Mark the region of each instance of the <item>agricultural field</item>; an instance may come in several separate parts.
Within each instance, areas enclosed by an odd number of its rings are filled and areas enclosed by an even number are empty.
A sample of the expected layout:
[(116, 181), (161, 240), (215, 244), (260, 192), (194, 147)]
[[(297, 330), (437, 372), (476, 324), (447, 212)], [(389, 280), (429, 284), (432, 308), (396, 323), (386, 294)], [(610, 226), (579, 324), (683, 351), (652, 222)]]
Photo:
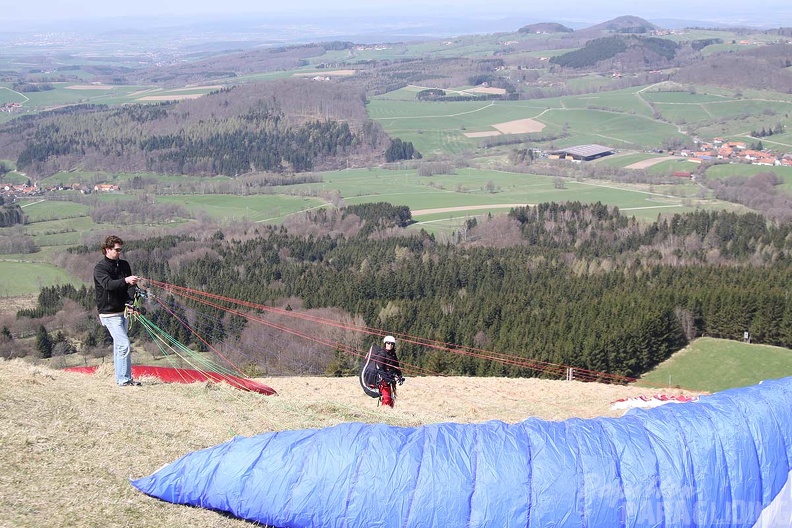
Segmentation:
[[(695, 128), (699, 136), (705, 138), (721, 137), (746, 141), (757, 140), (746, 136), (751, 131), (783, 125), (787, 131), (792, 124), (790, 117), (790, 100), (772, 99), (770, 94), (752, 93), (751, 97), (726, 93), (721, 89), (686, 91), (680, 87), (670, 89), (683, 91), (662, 91), (661, 85), (655, 85), (602, 93), (524, 101), (436, 102), (423, 102), (415, 100), (415, 92), (432, 86), (409, 87), (372, 98), (368, 105), (369, 115), (383, 126), (390, 135), (413, 143), (423, 154), (459, 153), (479, 147), (483, 139), (504, 134), (498, 125), (530, 119), (539, 124), (535, 127), (512, 131), (540, 136), (557, 135), (563, 131), (567, 136), (554, 140), (555, 147), (594, 143), (627, 149), (647, 149), (660, 147), (666, 139), (688, 140), (685, 129)], [(766, 146), (784, 152), (792, 151), (792, 134), (786, 133), (762, 139)], [(661, 119), (651, 116), (654, 110)]]
[(33, 224), (43, 223), (49, 221), (58, 221), (67, 220), (90, 215), (90, 207), (78, 203), (67, 201), (51, 201), (40, 199), (27, 202), (21, 202), (21, 206), (30, 223)]
[(699, 165), (696, 163), (689, 161), (689, 159), (682, 157), (678, 157), (673, 159), (660, 159), (660, 161), (646, 168), (647, 171), (651, 174), (667, 174), (679, 171), (686, 172), (693, 172)]
[(758, 173), (769, 172), (773, 172), (780, 178), (787, 182), (792, 183), (792, 168), (788, 167), (760, 165), (735, 163), (729, 164), (717, 164), (712, 166), (707, 169), (706, 173), (709, 178), (720, 178), (736, 176), (750, 177)]
[(421, 102), (414, 99), (415, 87), (374, 97), (368, 104), (369, 115), (383, 126), (390, 135), (413, 143), (423, 154), (448, 152), (457, 153), (477, 147), (481, 139), (501, 135), (500, 125), (531, 119), (537, 125), (510, 132), (545, 136), (564, 132), (567, 136), (554, 141), (556, 148), (589, 143), (603, 144), (619, 148), (655, 148), (668, 138), (687, 139), (677, 126), (653, 119), (650, 105), (640, 98), (644, 96), (640, 89), (623, 90), (599, 94), (525, 101), (433, 102)]

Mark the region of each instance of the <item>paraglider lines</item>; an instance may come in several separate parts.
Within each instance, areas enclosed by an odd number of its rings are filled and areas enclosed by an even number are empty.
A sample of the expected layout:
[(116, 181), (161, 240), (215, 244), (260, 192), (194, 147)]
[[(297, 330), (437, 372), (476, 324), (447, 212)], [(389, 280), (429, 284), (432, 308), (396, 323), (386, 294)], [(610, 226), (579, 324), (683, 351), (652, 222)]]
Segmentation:
[[(299, 331), (229, 308), (227, 303), (256, 310), (308, 321), (337, 328), (381, 337), (389, 333), (394, 335), (402, 341), (423, 347), (501, 363), (506, 365), (529, 369), (552, 377), (620, 384), (627, 384), (637, 381), (635, 378), (559, 364), (466, 346), (450, 344), (406, 334), (395, 333), (376, 328), (364, 326), (354, 326), (302, 312), (297, 312), (273, 307), (158, 281), (146, 279), (149, 283), (171, 293), (205, 304), (311, 341), (340, 349), (355, 356), (364, 357), (364, 354), (347, 346), (318, 339)], [(426, 369), (413, 365), (405, 365), (408, 370), (426, 373)], [(225, 303), (225, 305), (211, 302), (207, 299)]]

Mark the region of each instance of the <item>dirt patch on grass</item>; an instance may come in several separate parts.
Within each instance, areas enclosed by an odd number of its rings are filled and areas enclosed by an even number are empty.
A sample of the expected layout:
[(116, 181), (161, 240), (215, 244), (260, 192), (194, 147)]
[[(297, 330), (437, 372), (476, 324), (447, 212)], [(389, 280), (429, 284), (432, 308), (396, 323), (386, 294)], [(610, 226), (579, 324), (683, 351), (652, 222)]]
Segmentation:
[(495, 131), (472, 132), (468, 133), (464, 133), (465, 136), (471, 138), (476, 138), (496, 136), (501, 135), (501, 132), (494, 130)]
[(535, 132), (539, 132), (546, 128), (544, 124), (530, 118), (527, 118), (491, 125), (499, 131), (505, 134), (530, 133)]
[(499, 94), (501, 95), (506, 93), (506, 90), (502, 88), (490, 87), (477, 87), (469, 89), (464, 91), (477, 93), (494, 94)]
[(115, 87), (107, 85), (73, 85), (64, 87), (65, 89), (80, 90), (111, 90)]
[(666, 161), (679, 159), (671, 156), (664, 156), (640, 161), (626, 166), (625, 168), (632, 169), (644, 169), (663, 162)]
[(173, 94), (165, 95), (147, 96), (141, 97), (136, 100), (140, 101), (164, 101), (177, 100), (196, 99), (204, 96), (206, 94), (181, 94), (175, 93)]
[(295, 73), (295, 76), (309, 77), (320, 76), (351, 76), (356, 74), (356, 70), (352, 69), (342, 69), (344, 70), (321, 71), (305, 73)]

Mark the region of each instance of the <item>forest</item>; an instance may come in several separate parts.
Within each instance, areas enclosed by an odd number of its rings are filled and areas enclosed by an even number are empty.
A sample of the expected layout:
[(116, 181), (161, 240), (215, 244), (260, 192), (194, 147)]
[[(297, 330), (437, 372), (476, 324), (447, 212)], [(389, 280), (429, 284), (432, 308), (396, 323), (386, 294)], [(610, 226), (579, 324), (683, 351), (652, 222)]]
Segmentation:
[(549, 62), (565, 67), (576, 68), (592, 67), (605, 60), (611, 59), (617, 55), (625, 52), (630, 48), (635, 48), (644, 58), (648, 62), (657, 63), (663, 60), (673, 60), (679, 45), (671, 41), (658, 38), (629, 36), (610, 36), (588, 42), (583, 48), (552, 57)]
[[(128, 241), (129, 257), (136, 275), (254, 303), (305, 310), (332, 310), (366, 326), (454, 345), (497, 351), (540, 361), (632, 377), (645, 373), (699, 335), (740, 340), (747, 330), (755, 343), (792, 347), (792, 303), (788, 297), (792, 279), (792, 225), (768, 223), (762, 215), (704, 211), (675, 216), (646, 226), (603, 204), (553, 203), (514, 209), (510, 215), (471, 225), (471, 231), (488, 229), (488, 222), (499, 224), (494, 229), (518, 229), (523, 242), (498, 248), (480, 241), (461, 245), (441, 244), (425, 232), (409, 235), (400, 226), (409, 220), (408, 209), (383, 203), (348, 211), (314, 211), (310, 221), (327, 228), (327, 234), (293, 235), (284, 227), (247, 226), (236, 234), (217, 232)], [(357, 358), (337, 358), (327, 347), (285, 345), (281, 338), (254, 330), (239, 317), (219, 310), (167, 297), (172, 309), (209, 342), (224, 342), (262, 372), (293, 373), (352, 372)], [(37, 309), (19, 312), (17, 319), (32, 328), (55, 317), (67, 306), (72, 319), (82, 312), (82, 321), (69, 325), (85, 350), (100, 349), (107, 337), (92, 315), (93, 289), (68, 287), (42, 288)], [(542, 372), (461, 355), (442, 353), (405, 343), (399, 349), (404, 361), (430, 372), (465, 375), (502, 376), (542, 376)], [(185, 342), (202, 346), (175, 318), (157, 306), (147, 315)], [(65, 268), (85, 267), (96, 256), (94, 247), (70, 248)], [(354, 218), (361, 229), (346, 236), (329, 233), (342, 216)], [(300, 357), (284, 363), (282, 356), (286, 347)]]
[(252, 84), (221, 89), (209, 94), (200, 101), (130, 105), (111, 108), (101, 105), (81, 105), (13, 121), (0, 127), (0, 149), (15, 158), (17, 168), (40, 179), (78, 164), (88, 170), (150, 171), (162, 174), (215, 175), (237, 176), (252, 173), (290, 173), (342, 167), (350, 155), (380, 159), (389, 141), (381, 128), (366, 117), (362, 94), (350, 97), (349, 91), (335, 85), (317, 86), (306, 80), (296, 79), (281, 82)]

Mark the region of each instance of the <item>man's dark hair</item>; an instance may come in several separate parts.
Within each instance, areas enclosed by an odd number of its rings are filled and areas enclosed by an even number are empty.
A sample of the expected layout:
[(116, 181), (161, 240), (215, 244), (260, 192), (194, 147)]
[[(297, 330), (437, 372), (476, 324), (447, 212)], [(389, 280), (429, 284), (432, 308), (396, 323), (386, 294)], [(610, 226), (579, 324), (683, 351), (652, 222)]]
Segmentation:
[(103, 251), (114, 248), (116, 245), (123, 246), (124, 242), (121, 238), (115, 235), (109, 235), (104, 241), (101, 247)]

